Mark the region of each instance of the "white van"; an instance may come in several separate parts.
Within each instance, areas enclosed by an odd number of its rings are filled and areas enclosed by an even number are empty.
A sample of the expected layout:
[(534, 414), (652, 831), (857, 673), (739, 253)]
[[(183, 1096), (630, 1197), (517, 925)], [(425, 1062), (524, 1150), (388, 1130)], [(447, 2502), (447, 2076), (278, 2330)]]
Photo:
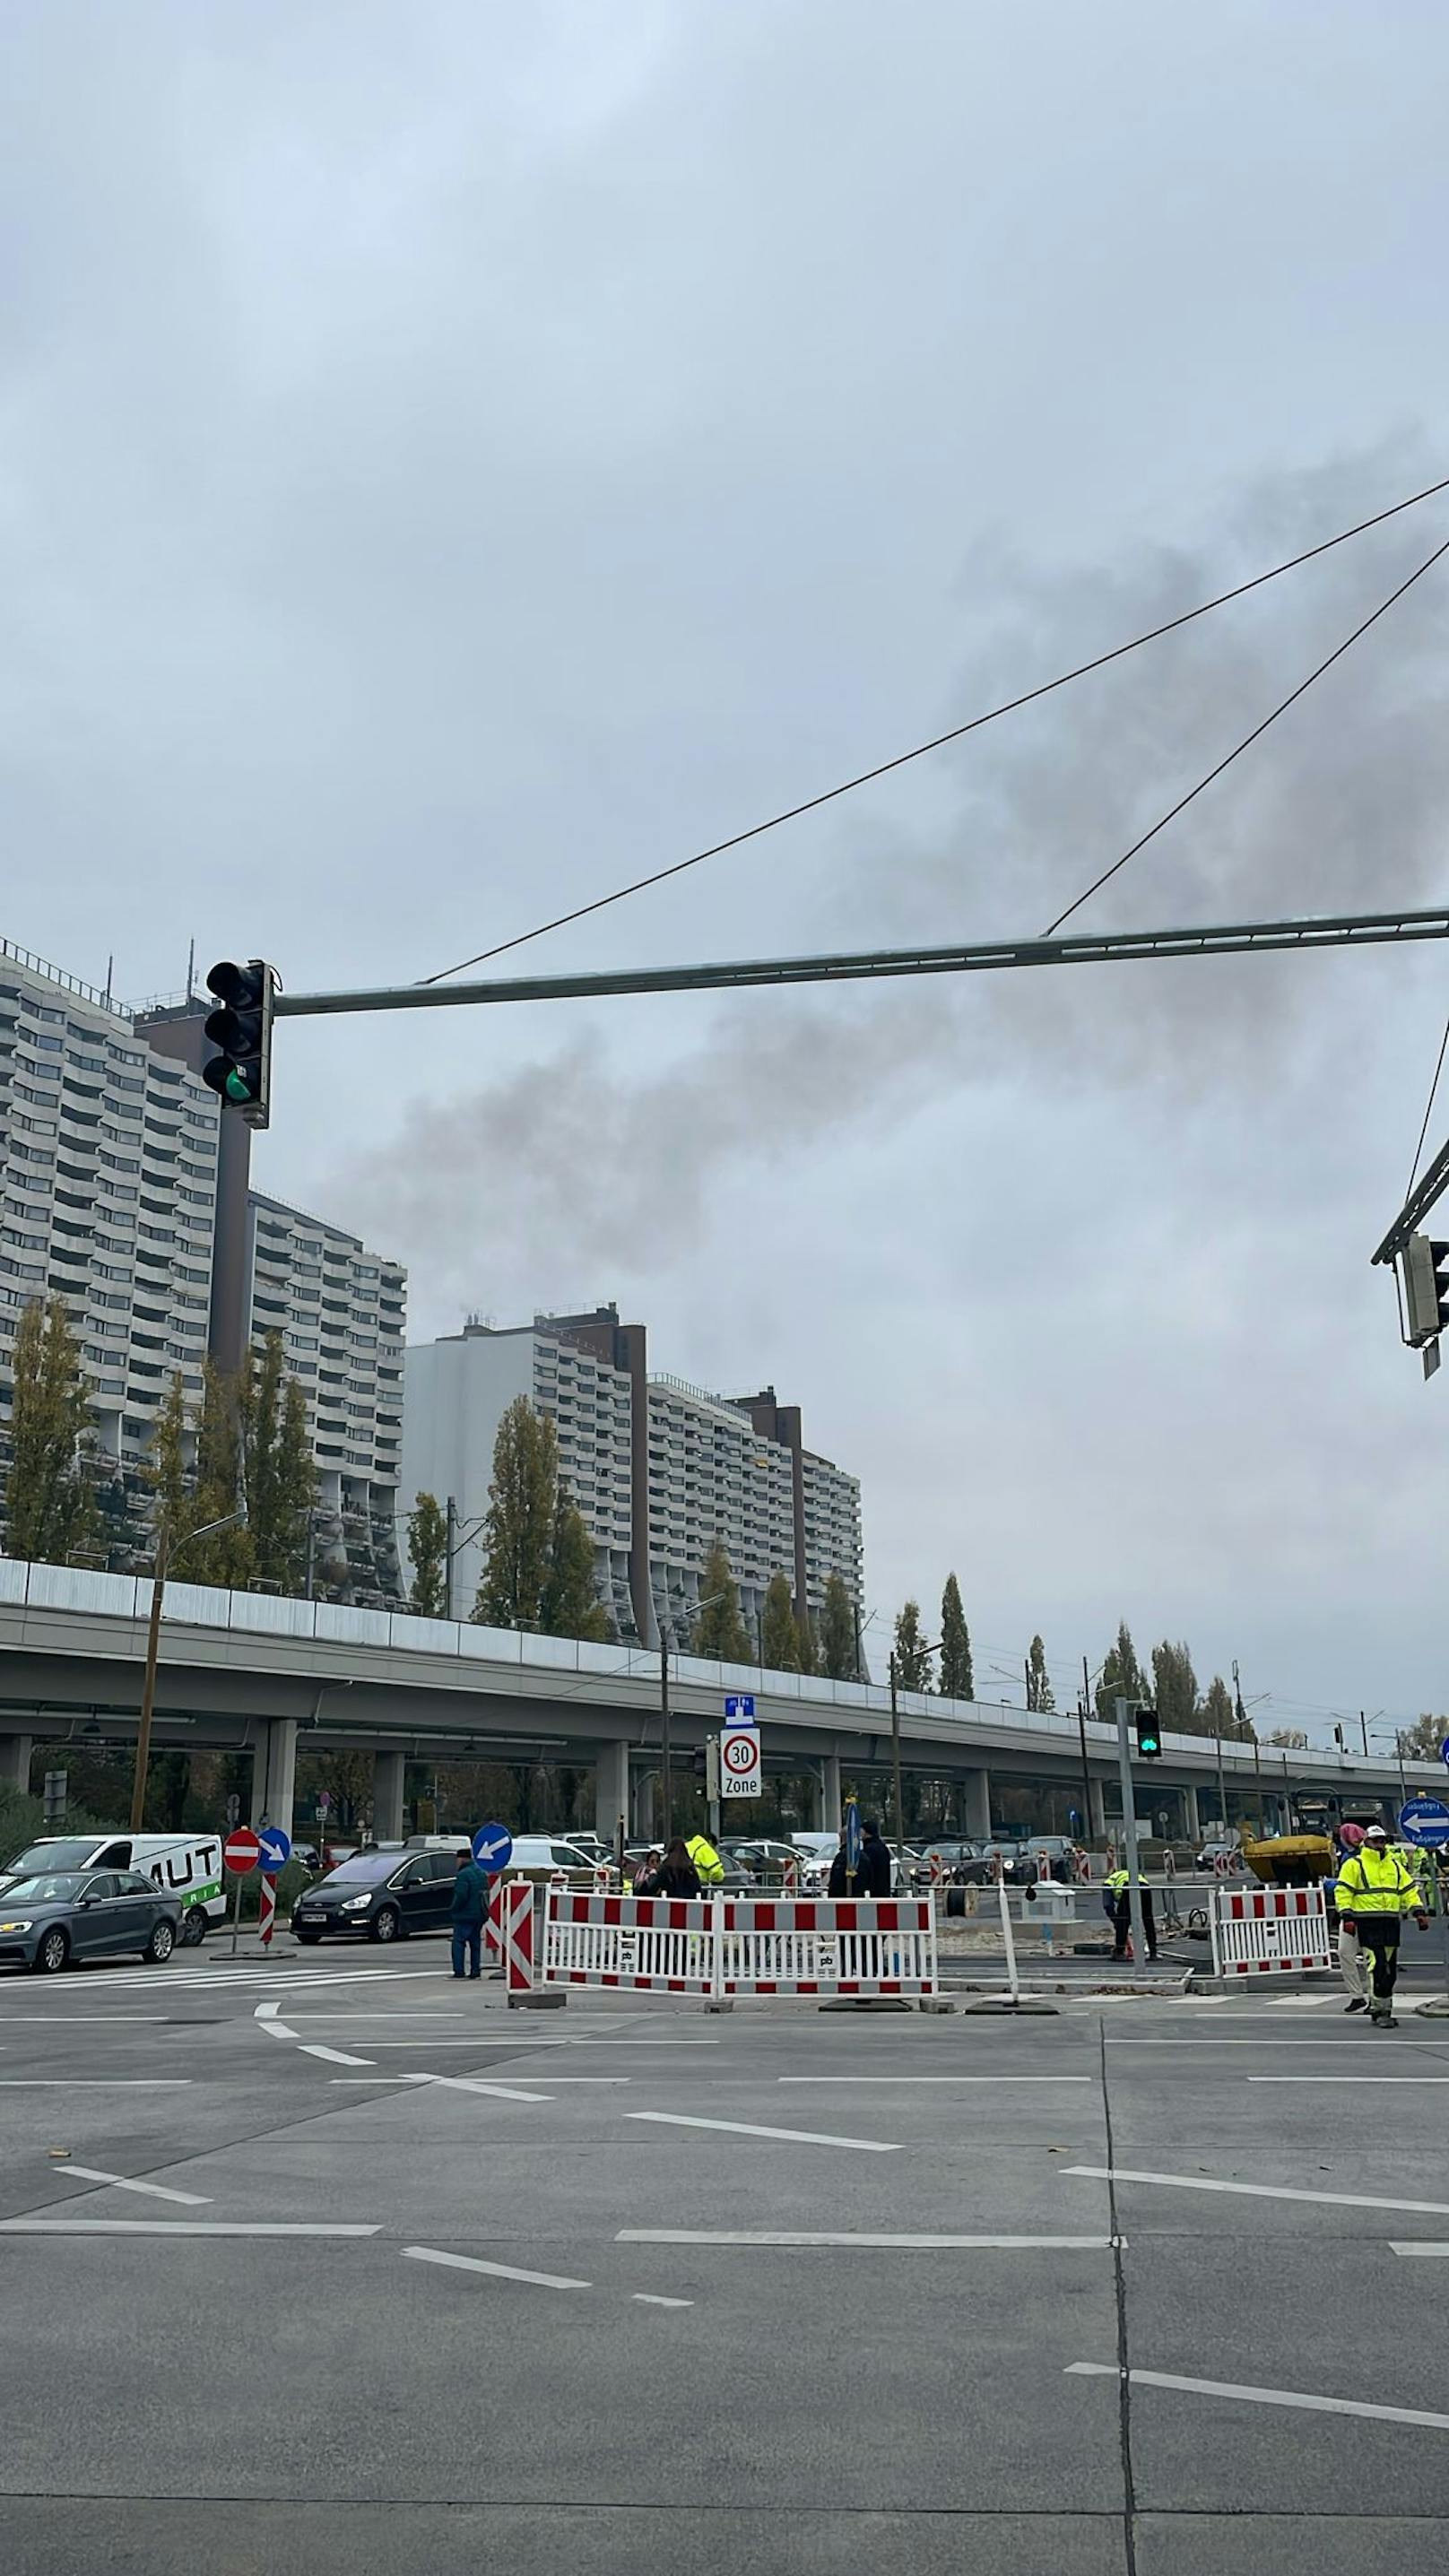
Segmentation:
[(0, 1876), (0, 1890), (15, 1877), (38, 1871), (78, 1871), (95, 1867), (138, 1870), (158, 1887), (178, 1898), (183, 1909), (180, 1939), (184, 1946), (199, 1946), (209, 1927), (218, 1927), (225, 1919), (226, 1906), (222, 1883), (222, 1838), (218, 1835), (133, 1834), (113, 1829), (101, 1835), (43, 1837), (9, 1860)]

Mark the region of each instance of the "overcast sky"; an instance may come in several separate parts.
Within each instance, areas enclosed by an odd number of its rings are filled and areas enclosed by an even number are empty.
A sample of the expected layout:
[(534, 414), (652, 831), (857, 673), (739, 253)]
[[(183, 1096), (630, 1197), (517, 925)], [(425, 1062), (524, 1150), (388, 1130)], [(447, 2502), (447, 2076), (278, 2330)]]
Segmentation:
[[(1445, 474), (1448, 18), (1431, 0), (1225, 0), (1193, 12), (1146, 0), (419, 0), (11, 1), (0, 16), (0, 932), (131, 998), (179, 988), (188, 957), (266, 952), (294, 988), (421, 977), (833, 783)], [(1062, 1699), (1126, 1614), (1140, 1644), (1185, 1636), (1203, 1682), (1235, 1656), (1270, 1725), (1445, 1707), (1446, 1382), (1424, 1386), (1369, 1253), (1401, 1200), (1449, 998), (1449, 953), (1430, 948), (1326, 959), (1087, 969), (833, 994), (565, 1005), (286, 1026), (256, 1177), (408, 1262), (414, 1336), (608, 1298), (649, 1324), (654, 1365), (733, 1393), (772, 1380), (815, 1446), (862, 1476), (874, 1639), (908, 1590), (933, 1614), (947, 1569), (959, 1572), (984, 1693), (1041, 1629)], [(1039, 931), (1449, 532), (1449, 495), (1033, 711), (522, 954), (521, 972)], [(1080, 926), (1137, 926), (1444, 899), (1449, 560), (1080, 916)]]

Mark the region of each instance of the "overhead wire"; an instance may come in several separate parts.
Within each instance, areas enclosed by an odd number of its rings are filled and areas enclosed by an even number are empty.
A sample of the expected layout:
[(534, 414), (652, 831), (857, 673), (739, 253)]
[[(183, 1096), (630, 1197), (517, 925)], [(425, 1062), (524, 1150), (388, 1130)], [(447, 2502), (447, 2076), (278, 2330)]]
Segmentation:
[(1405, 1194), (1406, 1201), (1412, 1194), (1418, 1174), (1419, 1165), (1449, 1044), (1449, 1018), (1447, 1018), (1426, 1106), (1417, 1141)]
[(1110, 865), (1047, 925), (1043, 937), (1052, 936), (1127, 864), (1268, 731), (1268, 730), (1449, 551), (1449, 538), (1445, 539), (1266, 716)]
[(421, 984), (438, 983), (588, 917), (703, 864), (825, 806), (1062, 689), (1367, 532), (1449, 488), (1447, 476), (1297, 554), (1179, 614), (959, 724), (721, 840), (419, 980)]

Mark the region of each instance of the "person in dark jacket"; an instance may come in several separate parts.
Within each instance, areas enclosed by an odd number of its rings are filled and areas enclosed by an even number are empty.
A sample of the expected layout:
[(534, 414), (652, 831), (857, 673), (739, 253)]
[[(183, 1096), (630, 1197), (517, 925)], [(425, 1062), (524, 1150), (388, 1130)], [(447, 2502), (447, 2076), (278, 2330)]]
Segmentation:
[(698, 1898), (701, 1893), (700, 1877), (682, 1838), (676, 1836), (669, 1843), (648, 1893), (652, 1896), (663, 1898)]
[(866, 1898), (874, 1901), (890, 1895), (892, 1874), (890, 1853), (881, 1838), (877, 1819), (866, 1819), (863, 1823), (859, 1857), (852, 1887), (847, 1866), (844, 1838), (832, 1861), (828, 1881), (828, 1894), (833, 1898)]
[(474, 1862), (470, 1850), (458, 1851), (456, 1873), (450, 1906), (452, 1973), (455, 1978), (464, 1978), (466, 1955), (468, 1977), (477, 1980), (481, 1975), (481, 1948), (482, 1928), (488, 1905), (489, 1883), (487, 1876)]

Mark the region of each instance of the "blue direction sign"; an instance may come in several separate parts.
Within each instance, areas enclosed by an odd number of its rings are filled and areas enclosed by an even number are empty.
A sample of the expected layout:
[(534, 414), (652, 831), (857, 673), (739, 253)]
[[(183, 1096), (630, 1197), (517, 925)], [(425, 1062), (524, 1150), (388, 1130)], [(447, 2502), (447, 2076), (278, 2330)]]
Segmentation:
[(853, 1797), (846, 1801), (844, 1809), (844, 1835), (846, 1870), (852, 1877), (858, 1872), (861, 1852), (861, 1829), (858, 1805)]
[(751, 1694), (726, 1695), (724, 1702), (724, 1714), (727, 1723), (734, 1725), (748, 1725), (756, 1723), (755, 1697)]
[(1436, 1849), (1449, 1844), (1449, 1806), (1438, 1799), (1419, 1797), (1405, 1803), (1400, 1810), (1400, 1830), (1410, 1843), (1421, 1848)]
[(513, 1851), (513, 1838), (508, 1828), (500, 1823), (489, 1823), (479, 1828), (472, 1838), (471, 1848), (474, 1861), (478, 1866), (491, 1874), (499, 1874), (507, 1867)]
[(1449, 1764), (1449, 1737), (1446, 1737), (1442, 1742), (1440, 1747), (1441, 1757), (1448, 1766)]
[(264, 1825), (257, 1830), (260, 1847), (260, 1867), (266, 1875), (275, 1875), (285, 1866), (291, 1855), (292, 1846), (290, 1836), (279, 1826)]

